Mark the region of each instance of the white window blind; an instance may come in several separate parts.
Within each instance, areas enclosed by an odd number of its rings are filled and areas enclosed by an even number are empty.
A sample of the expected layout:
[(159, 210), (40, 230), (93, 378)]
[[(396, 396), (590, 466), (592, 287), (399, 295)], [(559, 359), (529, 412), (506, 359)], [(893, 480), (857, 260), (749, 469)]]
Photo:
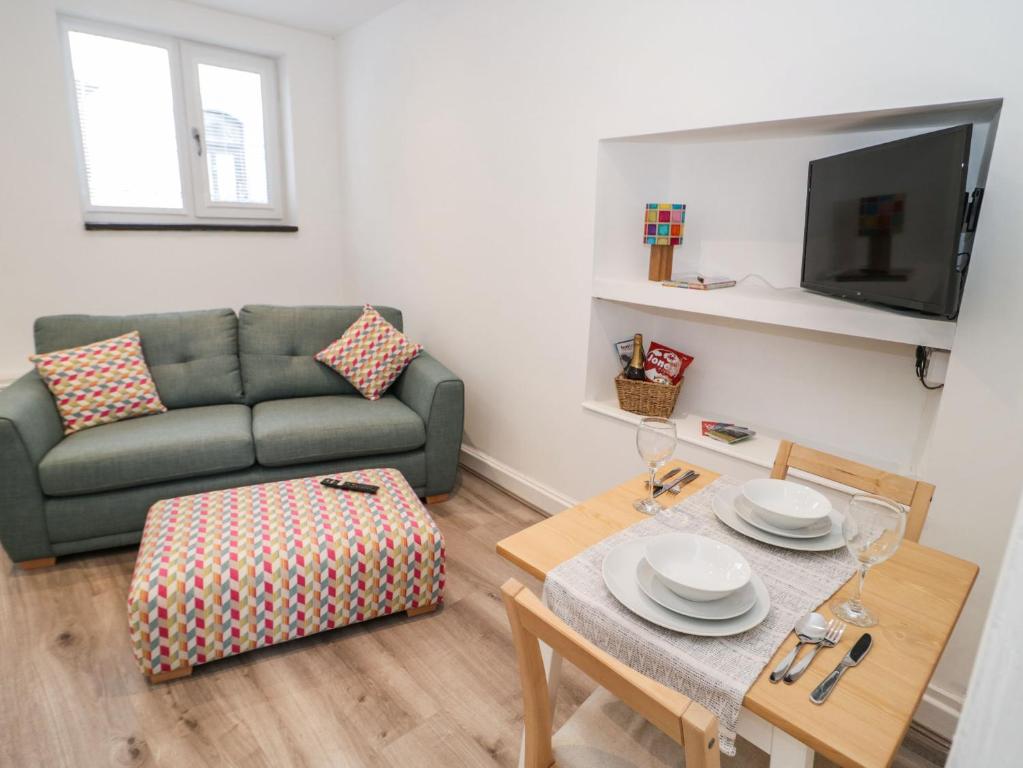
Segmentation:
[(179, 209), (183, 207), (179, 160), (176, 143), (173, 100), (168, 51), (163, 48), (96, 35), (69, 32), (69, 43), (74, 66), (74, 85), (80, 130), (85, 177), (90, 203), (102, 207)]
[(254, 73), (199, 63), (198, 68), (199, 89), (206, 138), (205, 151), (211, 202), (267, 203), (267, 183), (260, 75)]
[(87, 221), (177, 223), (215, 219), (283, 219), (275, 61), (269, 58), (81, 21), (63, 20), (79, 154), (83, 203)]

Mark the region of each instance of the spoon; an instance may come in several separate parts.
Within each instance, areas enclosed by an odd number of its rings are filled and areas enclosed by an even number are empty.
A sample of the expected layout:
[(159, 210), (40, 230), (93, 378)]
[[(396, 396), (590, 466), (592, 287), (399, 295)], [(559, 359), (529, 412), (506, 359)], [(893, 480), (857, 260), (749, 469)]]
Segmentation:
[(795, 647), (781, 661), (770, 675), (771, 682), (775, 683), (781, 680), (797, 657), (799, 651), (804, 644), (819, 644), (826, 636), (828, 622), (823, 615), (815, 612), (806, 615), (799, 619), (794, 626), (794, 631), (799, 641)]

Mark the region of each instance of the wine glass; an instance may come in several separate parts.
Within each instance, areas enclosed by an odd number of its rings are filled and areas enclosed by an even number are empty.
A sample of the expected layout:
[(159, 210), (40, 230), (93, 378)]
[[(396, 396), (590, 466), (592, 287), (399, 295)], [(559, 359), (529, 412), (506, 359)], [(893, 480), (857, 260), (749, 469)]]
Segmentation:
[(902, 542), (906, 523), (906, 514), (902, 506), (887, 498), (866, 494), (859, 494), (852, 498), (842, 526), (843, 534), (847, 549), (861, 563), (855, 596), (837, 605), (832, 605), (832, 612), (837, 618), (860, 627), (871, 627), (878, 623), (877, 617), (863, 605), (862, 598), (863, 584), (869, 568), (886, 560), (894, 554)]
[(677, 444), (676, 427), (675, 422), (669, 419), (654, 417), (644, 417), (637, 428), (636, 441), (638, 452), (649, 468), (649, 497), (634, 501), (634, 508), (643, 513), (652, 515), (658, 513), (662, 507), (654, 500), (654, 488), (656, 471), (671, 457)]

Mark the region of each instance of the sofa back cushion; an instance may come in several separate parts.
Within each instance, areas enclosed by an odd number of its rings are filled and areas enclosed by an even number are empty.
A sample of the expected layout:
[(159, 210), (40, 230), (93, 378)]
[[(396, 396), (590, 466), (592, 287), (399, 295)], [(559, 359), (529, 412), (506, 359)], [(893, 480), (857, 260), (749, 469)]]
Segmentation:
[(141, 337), (143, 352), (161, 400), (170, 409), (243, 402), (243, 395), (238, 352), (238, 320), (231, 308), (184, 312), (117, 316), (61, 315), (42, 317), (36, 320), (34, 329), (36, 353), (44, 353), (89, 344), (137, 330)]
[[(354, 387), (338, 373), (314, 359), (315, 355), (336, 339), (363, 314), (363, 306), (309, 306), (291, 307), (260, 305), (250, 305), (242, 308), (239, 314), (239, 343), (242, 373), (246, 398), (250, 404), (277, 399), (349, 394), (356, 394)], [(399, 310), (388, 307), (376, 307), (377, 311), (398, 330), (402, 330), (402, 316)]]

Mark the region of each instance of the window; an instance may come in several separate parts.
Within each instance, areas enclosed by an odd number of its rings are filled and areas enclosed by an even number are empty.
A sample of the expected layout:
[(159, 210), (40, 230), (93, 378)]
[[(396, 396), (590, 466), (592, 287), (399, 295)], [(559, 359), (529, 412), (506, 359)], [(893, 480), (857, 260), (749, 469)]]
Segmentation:
[(76, 20), (63, 20), (63, 26), (78, 148), (83, 203), (87, 222), (122, 223), (237, 223), (254, 218), (283, 219), (275, 60), (268, 58)]

